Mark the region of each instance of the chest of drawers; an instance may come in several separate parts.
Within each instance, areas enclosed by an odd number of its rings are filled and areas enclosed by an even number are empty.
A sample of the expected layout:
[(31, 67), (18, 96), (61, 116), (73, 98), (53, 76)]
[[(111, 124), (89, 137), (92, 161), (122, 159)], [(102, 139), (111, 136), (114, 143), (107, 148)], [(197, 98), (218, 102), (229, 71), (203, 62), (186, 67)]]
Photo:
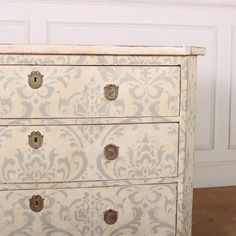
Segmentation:
[(163, 47), (53, 46), (22, 46), (1, 45), (0, 50), (0, 170), (0, 224), (1, 236), (132, 236), (191, 236), (192, 184), (192, 171), (194, 148), (196, 73), (196, 57), (205, 53), (203, 48), (189, 47)]

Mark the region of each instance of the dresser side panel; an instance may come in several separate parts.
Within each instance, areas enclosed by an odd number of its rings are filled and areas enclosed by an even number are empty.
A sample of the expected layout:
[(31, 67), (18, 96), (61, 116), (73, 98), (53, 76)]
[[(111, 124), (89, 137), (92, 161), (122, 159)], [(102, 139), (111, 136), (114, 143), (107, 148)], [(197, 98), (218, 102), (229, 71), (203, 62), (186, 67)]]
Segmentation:
[(178, 180), (177, 213), (177, 227), (176, 236), (185, 236), (183, 233), (185, 225), (185, 215), (186, 213), (184, 207), (184, 198), (185, 194), (184, 183), (185, 172), (186, 150), (186, 131), (187, 107), (188, 85), (188, 57), (182, 57), (181, 61), (179, 61), (181, 68), (181, 90), (180, 109), (179, 130), (179, 153), (178, 172), (178, 176), (179, 176)]
[(185, 170), (184, 183), (184, 212), (185, 210), (184, 221), (183, 236), (191, 236), (192, 224), (192, 217), (193, 183), (193, 170), (194, 158), (195, 136), (195, 131), (196, 109), (196, 79), (197, 73), (196, 69), (197, 63), (197, 57), (189, 57), (188, 62), (188, 98), (187, 123), (186, 150)]

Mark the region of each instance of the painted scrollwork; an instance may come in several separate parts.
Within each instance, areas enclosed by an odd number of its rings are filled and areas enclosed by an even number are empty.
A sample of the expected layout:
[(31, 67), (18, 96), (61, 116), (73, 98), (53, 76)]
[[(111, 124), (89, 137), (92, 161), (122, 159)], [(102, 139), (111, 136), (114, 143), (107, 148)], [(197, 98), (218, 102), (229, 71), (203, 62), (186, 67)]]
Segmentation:
[[(176, 192), (176, 185), (172, 184), (170, 185), (132, 186), (123, 186), (119, 187), (103, 188), (43, 190), (36, 190), (15, 191), (10, 193), (10, 191), (1, 191), (0, 216), (4, 213), (5, 217), (1, 218), (1, 235), (5, 236), (17, 234), (26, 236), (35, 235), (50, 235), (52, 231), (56, 235), (81, 236), (88, 235), (107, 236), (147, 235), (152, 236), (156, 235), (155, 227), (158, 223), (158, 230), (162, 236), (175, 236), (175, 226)], [(32, 212), (29, 206), (29, 200), (35, 192), (43, 197), (46, 206), (42, 211)], [(104, 214), (107, 210), (111, 213), (107, 220), (109, 224), (104, 221)], [(156, 219), (155, 224), (152, 220), (152, 215), (156, 208), (159, 214), (155, 214)], [(33, 196), (38, 202), (42, 197)]]
[[(92, 66), (71, 66), (40, 67), (40, 73), (35, 66), (16, 66), (0, 67), (0, 104), (1, 102), (0, 113), (1, 117), (6, 118), (20, 118), (18, 117), (31, 118), (60, 117), (107, 117), (114, 116), (118, 117), (147, 116), (175, 116), (179, 115), (179, 110), (180, 70), (178, 66), (138, 66), (134, 67), (130, 66)], [(28, 73), (31, 87), (27, 83), (27, 78)], [(42, 82), (42, 75), (46, 77)], [(119, 86), (120, 91), (118, 96)]]
[[(38, 131), (31, 131), (35, 127), (27, 126), (20, 126), (6, 127), (2, 128), (2, 135), (0, 139), (2, 158), (0, 165), (1, 170), (0, 175), (0, 180), (6, 182), (26, 182), (65, 181), (123, 179), (132, 179), (164, 177), (172, 177), (177, 175), (178, 145), (178, 123), (163, 123), (161, 124), (99, 125), (47, 126), (37, 127)], [(28, 134), (30, 134), (31, 145), (28, 144)], [(9, 145), (16, 147), (9, 150)], [(16, 143), (15, 140), (22, 140)], [(42, 135), (44, 136), (42, 145)]]

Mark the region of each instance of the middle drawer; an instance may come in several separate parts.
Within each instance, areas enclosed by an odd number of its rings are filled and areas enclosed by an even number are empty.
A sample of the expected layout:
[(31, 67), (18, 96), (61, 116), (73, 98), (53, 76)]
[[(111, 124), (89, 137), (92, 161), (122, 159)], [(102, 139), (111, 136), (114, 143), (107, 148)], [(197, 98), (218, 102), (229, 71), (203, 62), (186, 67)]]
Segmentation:
[(148, 178), (171, 177), (177, 176), (178, 151), (179, 123), (141, 123), (139, 124), (124, 124), (116, 125), (112, 124), (100, 125), (84, 125), (32, 126), (17, 126), (1, 127), (0, 132), (1, 157), (0, 164), (0, 181), (9, 183), (30, 182), (44, 182), (98, 180), (123, 179), (139, 179)]

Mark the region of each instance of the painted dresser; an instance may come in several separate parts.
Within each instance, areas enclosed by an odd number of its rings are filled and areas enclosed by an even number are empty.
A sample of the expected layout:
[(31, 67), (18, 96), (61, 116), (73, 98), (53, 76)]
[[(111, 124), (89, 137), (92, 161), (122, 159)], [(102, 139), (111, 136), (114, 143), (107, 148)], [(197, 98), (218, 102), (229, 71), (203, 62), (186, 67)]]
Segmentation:
[(204, 48), (188, 47), (149, 47), (91, 46), (48, 46), (0, 45), (0, 52), (0, 202), (0, 236), (187, 236), (191, 236), (192, 182), (194, 143), (195, 115), (196, 67), (197, 55), (204, 55)]

